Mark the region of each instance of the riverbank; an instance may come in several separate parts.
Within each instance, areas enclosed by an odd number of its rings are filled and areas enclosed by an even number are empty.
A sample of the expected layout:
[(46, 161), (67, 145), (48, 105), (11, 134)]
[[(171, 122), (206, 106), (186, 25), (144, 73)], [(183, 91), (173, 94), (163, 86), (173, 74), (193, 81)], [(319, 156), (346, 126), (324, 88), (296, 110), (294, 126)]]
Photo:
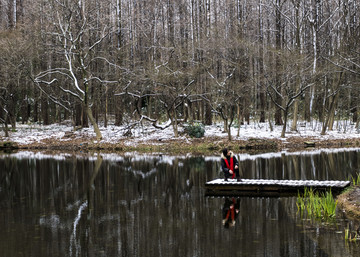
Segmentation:
[(343, 193), (338, 196), (338, 204), (339, 206), (349, 218), (352, 218), (360, 221), (360, 186), (353, 186), (347, 190)]
[(29, 143), (21, 143), (0, 139), (0, 149), (9, 150), (37, 150), (60, 151), (96, 151), (119, 152), (132, 152), (134, 151), (146, 153), (151, 152), (158, 152), (172, 154), (203, 154), (207, 155), (212, 154), (218, 154), (223, 148), (227, 147), (238, 153), (250, 152), (248, 153), (257, 152), (302, 151), (325, 148), (329, 148), (360, 147), (360, 139), (332, 139), (322, 140), (318, 138), (310, 137), (290, 137), (283, 139), (255, 138), (250, 138), (246, 140), (236, 139), (230, 141), (221, 137), (212, 137), (202, 138), (198, 139), (194, 138), (178, 138), (158, 140), (151, 140), (140, 142), (132, 138), (115, 140), (112, 142), (99, 142), (94, 139), (96, 138), (79, 137), (67, 139), (52, 137)]
[(305, 123), (296, 131), (288, 131), (285, 138), (280, 138), (282, 126), (274, 126), (272, 130), (265, 124), (254, 123), (249, 125), (243, 125), (239, 128), (231, 128), (232, 140), (228, 141), (228, 135), (223, 130), (223, 126), (219, 125), (205, 126), (205, 133), (203, 138), (193, 138), (187, 135), (180, 129), (178, 137), (174, 137), (174, 133), (171, 127), (163, 129), (157, 129), (150, 125), (143, 125), (130, 129), (125, 126), (114, 126), (100, 127), (103, 138), (98, 142), (91, 127), (75, 131), (69, 123), (45, 126), (34, 124), (18, 124), (15, 130), (11, 131), (9, 137), (4, 137), (3, 131), (0, 131), (0, 148), (36, 150), (96, 151), (100, 150), (104, 151), (129, 152), (133, 151), (144, 152), (189, 153), (218, 154), (223, 147), (230, 147), (234, 152), (263, 151), (299, 151), (311, 148), (329, 148), (360, 147), (360, 131), (354, 126), (345, 122), (337, 122), (336, 130), (329, 131), (324, 135), (320, 135), (321, 123)]

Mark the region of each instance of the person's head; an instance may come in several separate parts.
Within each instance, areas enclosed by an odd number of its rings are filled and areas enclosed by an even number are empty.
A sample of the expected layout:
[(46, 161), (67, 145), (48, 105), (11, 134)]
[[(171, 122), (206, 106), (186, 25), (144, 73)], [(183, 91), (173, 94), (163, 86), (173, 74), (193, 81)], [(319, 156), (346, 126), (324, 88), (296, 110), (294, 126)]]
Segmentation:
[(229, 151), (227, 148), (224, 148), (222, 151), (223, 155), (226, 156), (227, 156), (227, 155)]

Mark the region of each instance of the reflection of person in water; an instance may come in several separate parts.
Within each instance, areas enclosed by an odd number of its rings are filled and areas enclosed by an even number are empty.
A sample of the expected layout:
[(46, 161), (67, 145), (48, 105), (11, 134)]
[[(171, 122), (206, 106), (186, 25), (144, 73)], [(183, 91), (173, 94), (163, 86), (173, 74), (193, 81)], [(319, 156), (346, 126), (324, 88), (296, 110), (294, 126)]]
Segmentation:
[(233, 197), (231, 200), (228, 198), (226, 198), (225, 201), (222, 211), (223, 215), (222, 225), (223, 224), (225, 228), (233, 227), (235, 225), (235, 221), (239, 214), (240, 204), (240, 200), (239, 198), (235, 200)]

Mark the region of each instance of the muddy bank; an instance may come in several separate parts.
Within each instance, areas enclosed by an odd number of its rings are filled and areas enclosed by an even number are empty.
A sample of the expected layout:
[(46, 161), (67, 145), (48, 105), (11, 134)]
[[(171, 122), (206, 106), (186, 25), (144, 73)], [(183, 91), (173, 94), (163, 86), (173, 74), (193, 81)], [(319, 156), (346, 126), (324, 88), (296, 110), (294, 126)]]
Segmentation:
[(169, 139), (161, 139), (148, 141), (144, 141), (134, 138), (129, 138), (116, 141), (111, 143), (105, 142), (98, 142), (93, 138), (67, 138), (59, 139), (55, 138), (45, 139), (39, 142), (23, 145), (5, 141), (0, 141), (0, 149), (5, 150), (41, 150), (64, 151), (98, 151), (125, 152), (135, 151), (142, 152), (164, 152), (169, 154), (190, 153), (197, 153), (208, 154), (219, 153), (223, 147), (228, 147), (237, 152), (257, 152), (280, 151), (284, 150), (291, 151), (300, 151), (308, 149), (321, 148), (360, 147), (360, 139), (345, 139), (323, 140), (317, 138), (305, 137), (290, 137), (283, 139), (260, 139), (256, 138), (245, 140), (234, 140), (230, 141), (220, 137), (209, 137), (197, 139), (193, 138)]
[(338, 205), (345, 213), (348, 217), (358, 220), (360, 220), (360, 186), (353, 186), (345, 192), (338, 196)]

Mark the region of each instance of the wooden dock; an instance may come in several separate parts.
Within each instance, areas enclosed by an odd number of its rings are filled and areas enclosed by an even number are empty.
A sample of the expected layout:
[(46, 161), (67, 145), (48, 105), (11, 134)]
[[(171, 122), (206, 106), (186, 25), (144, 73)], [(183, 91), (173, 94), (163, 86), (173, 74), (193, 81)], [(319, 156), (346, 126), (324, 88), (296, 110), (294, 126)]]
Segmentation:
[(330, 190), (335, 193), (342, 191), (345, 188), (350, 185), (350, 181), (329, 181), (307, 180), (278, 180), (256, 179), (244, 179), (240, 182), (237, 182), (236, 179), (230, 179), (227, 182), (222, 179), (216, 179), (205, 183), (206, 195), (211, 196), (225, 196), (229, 195), (248, 196), (269, 196), (292, 195), (296, 195), (298, 192), (302, 192), (306, 188), (311, 188), (317, 191), (323, 191)]

